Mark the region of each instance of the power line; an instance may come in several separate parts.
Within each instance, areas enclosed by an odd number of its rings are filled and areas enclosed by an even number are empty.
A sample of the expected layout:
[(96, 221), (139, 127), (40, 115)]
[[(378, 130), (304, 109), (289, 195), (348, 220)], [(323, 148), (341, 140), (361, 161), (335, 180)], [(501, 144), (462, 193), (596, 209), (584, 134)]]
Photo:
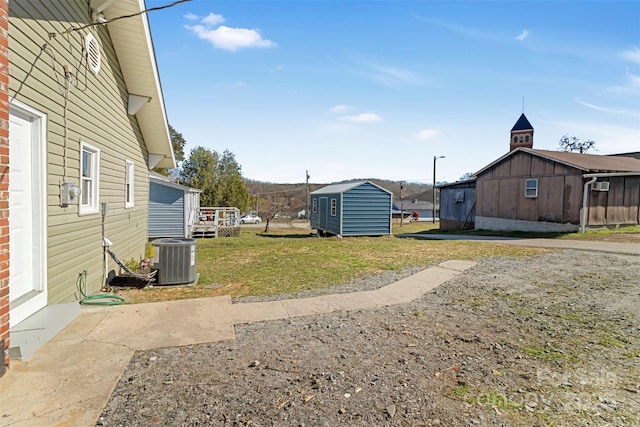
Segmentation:
[(84, 25), (80, 27), (71, 27), (63, 32), (57, 33), (49, 33), (50, 38), (60, 35), (67, 34), (73, 31), (80, 31), (84, 29), (100, 25), (104, 25), (118, 20), (130, 18), (151, 12), (160, 10), (172, 7), (182, 3), (188, 2), (193, 0), (177, 0), (169, 4), (146, 9), (132, 14), (115, 17), (101, 22), (95, 22)]

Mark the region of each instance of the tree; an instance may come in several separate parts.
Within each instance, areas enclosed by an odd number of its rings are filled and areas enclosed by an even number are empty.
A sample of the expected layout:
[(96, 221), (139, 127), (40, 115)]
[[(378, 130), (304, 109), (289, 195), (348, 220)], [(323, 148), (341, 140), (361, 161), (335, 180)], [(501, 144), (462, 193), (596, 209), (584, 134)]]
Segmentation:
[(243, 178), (241, 172), (241, 167), (237, 162), (233, 153), (226, 149), (218, 163), (216, 178), (215, 199), (218, 206), (233, 206), (239, 208), (241, 211), (245, 211), (249, 205), (249, 195)]
[(218, 162), (218, 153), (203, 147), (197, 147), (192, 150), (188, 159), (184, 160), (182, 166), (180, 174), (182, 183), (188, 186), (202, 190), (200, 201), (200, 206), (216, 206), (215, 202), (216, 180), (216, 170)]
[(573, 136), (564, 135), (559, 142), (559, 151), (570, 152), (574, 152), (585, 153), (591, 149), (595, 150), (595, 142), (591, 140), (585, 140), (583, 141)]
[(181, 180), (183, 184), (202, 190), (200, 205), (206, 207), (223, 206), (231, 206), (236, 207), (242, 211), (246, 210), (249, 205), (249, 196), (240, 167), (231, 151), (225, 150), (221, 158), (215, 150), (210, 150), (203, 147), (197, 147), (192, 150), (188, 159), (183, 161), (181, 172)]
[(182, 135), (182, 134), (178, 132), (169, 124), (169, 130), (170, 138), (176, 162), (182, 162), (184, 159), (184, 148), (186, 141)]
[[(182, 134), (178, 132), (169, 124), (169, 133), (170, 139), (176, 162), (178, 164), (184, 160), (184, 148), (186, 141), (182, 135)], [(173, 177), (175, 175), (179, 175), (179, 173), (171, 173), (175, 171), (179, 172), (174, 169), (157, 168), (153, 168), (153, 171), (160, 174)]]
[(466, 172), (466, 173), (462, 175), (459, 179), (460, 181), (464, 181), (469, 180), (473, 178), (474, 174), (470, 172)]

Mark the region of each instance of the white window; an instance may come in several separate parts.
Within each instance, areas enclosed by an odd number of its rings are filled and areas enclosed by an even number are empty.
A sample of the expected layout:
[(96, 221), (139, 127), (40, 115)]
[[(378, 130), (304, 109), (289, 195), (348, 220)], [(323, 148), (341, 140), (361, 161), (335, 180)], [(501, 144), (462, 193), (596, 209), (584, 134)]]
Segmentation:
[(125, 164), (125, 208), (129, 208), (134, 207), (134, 162), (126, 159)]
[(85, 214), (98, 213), (99, 168), (99, 150), (81, 141), (80, 177), (81, 195), (80, 210), (80, 214)]
[(331, 202), (331, 216), (336, 216), (337, 212), (337, 201), (336, 199), (332, 199)]
[(538, 194), (538, 179), (526, 179), (525, 182), (525, 197), (528, 198), (536, 198)]
[(317, 201), (317, 199), (313, 199), (312, 202), (312, 211), (313, 213), (317, 213), (318, 206)]

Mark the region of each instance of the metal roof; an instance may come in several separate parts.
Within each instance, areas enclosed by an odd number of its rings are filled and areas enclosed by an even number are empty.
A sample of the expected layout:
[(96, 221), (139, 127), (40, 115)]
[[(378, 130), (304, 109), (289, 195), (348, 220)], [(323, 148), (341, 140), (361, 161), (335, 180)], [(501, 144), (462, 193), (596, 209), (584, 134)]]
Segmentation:
[(523, 113), (517, 121), (516, 123), (511, 130), (512, 131), (533, 130), (532, 126), (526, 117)]
[(370, 184), (390, 194), (392, 194), (391, 192), (369, 181), (359, 181), (355, 182), (347, 183), (333, 184), (329, 185), (314, 191), (310, 194), (334, 194), (343, 193), (364, 184)]
[(569, 152), (564, 152), (523, 148), (521, 147), (506, 154), (480, 170), (473, 175), (477, 176), (510, 156), (514, 155), (519, 152), (523, 152), (528, 153), (534, 156), (558, 162), (567, 166), (575, 168), (587, 173), (618, 172), (631, 172), (640, 174), (640, 160), (632, 157), (584, 154)]
[[(114, 21), (107, 24), (118, 60), (129, 94), (138, 96), (149, 97), (150, 101), (139, 110), (136, 115), (144, 141), (150, 156), (155, 155), (162, 157), (156, 166), (162, 168), (175, 168), (176, 164), (169, 133), (168, 124), (161, 87), (150, 30), (146, 13)], [(127, 15), (138, 13), (146, 9), (144, 0), (90, 0), (91, 8), (102, 10), (106, 20)]]
[(150, 181), (168, 187), (180, 190), (187, 192), (196, 193), (202, 193), (203, 191), (199, 189), (189, 187), (173, 182), (167, 177), (163, 175), (154, 172), (150, 172)]

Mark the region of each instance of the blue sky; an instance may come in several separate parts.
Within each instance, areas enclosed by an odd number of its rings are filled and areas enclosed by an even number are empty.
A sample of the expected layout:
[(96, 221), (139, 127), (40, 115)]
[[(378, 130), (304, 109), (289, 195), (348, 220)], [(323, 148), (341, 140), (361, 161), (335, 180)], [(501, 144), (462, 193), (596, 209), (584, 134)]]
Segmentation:
[[(640, 1), (473, 1), (223, 1), (195, 0), (149, 14), (149, 18), (169, 122), (187, 139), (186, 153), (198, 146), (234, 153), (246, 178), (281, 183), (303, 182), (308, 169), (312, 182), (326, 183), (355, 178), (377, 178), (432, 183), (433, 156), (446, 156), (437, 162), (437, 181), (457, 181), (464, 173), (477, 171), (508, 151), (510, 130), (523, 110), (535, 129), (534, 148), (556, 150), (563, 134), (596, 141), (597, 154), (640, 151)], [(147, 0), (147, 8), (169, 3), (164, 0)]]

